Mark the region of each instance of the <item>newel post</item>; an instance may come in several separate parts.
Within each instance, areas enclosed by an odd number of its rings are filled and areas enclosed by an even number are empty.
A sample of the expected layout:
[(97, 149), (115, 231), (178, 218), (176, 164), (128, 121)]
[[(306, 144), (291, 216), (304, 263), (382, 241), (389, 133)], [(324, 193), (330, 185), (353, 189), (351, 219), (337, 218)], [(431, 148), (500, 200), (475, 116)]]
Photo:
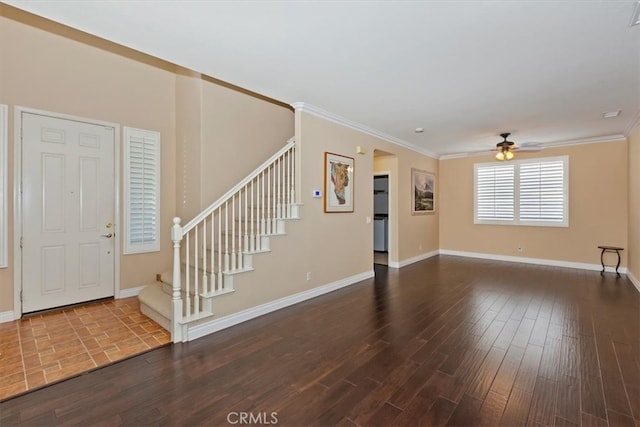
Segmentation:
[(180, 322), (182, 318), (181, 281), (180, 243), (182, 239), (182, 227), (180, 226), (181, 220), (179, 217), (174, 217), (171, 233), (171, 238), (173, 242), (173, 278), (172, 301), (172, 309), (173, 314), (172, 321), (172, 338), (174, 343), (181, 342), (187, 337), (182, 337), (182, 328)]

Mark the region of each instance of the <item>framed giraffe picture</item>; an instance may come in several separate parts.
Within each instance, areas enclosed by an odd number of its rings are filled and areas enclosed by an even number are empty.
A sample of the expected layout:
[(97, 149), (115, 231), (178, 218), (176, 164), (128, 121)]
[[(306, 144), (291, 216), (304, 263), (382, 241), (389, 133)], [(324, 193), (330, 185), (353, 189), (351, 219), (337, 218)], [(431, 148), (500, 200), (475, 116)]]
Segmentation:
[(352, 158), (328, 152), (325, 152), (324, 171), (324, 212), (328, 213), (341, 212), (354, 212), (354, 183), (353, 179), (354, 173), (354, 159)]

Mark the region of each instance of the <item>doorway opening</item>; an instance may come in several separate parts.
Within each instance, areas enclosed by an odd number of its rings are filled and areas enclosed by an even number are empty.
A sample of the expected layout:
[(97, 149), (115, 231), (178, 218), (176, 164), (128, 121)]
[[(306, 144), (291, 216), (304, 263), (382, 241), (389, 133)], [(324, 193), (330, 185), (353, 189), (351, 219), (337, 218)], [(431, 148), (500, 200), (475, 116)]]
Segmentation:
[(388, 265), (388, 257), (389, 241), (388, 237), (389, 223), (389, 174), (375, 174), (374, 179), (373, 191), (374, 205), (374, 264)]
[(375, 266), (393, 266), (397, 263), (398, 249), (397, 232), (398, 228), (397, 203), (398, 158), (395, 154), (376, 149), (373, 153), (374, 166), (373, 171), (373, 235), (373, 261)]

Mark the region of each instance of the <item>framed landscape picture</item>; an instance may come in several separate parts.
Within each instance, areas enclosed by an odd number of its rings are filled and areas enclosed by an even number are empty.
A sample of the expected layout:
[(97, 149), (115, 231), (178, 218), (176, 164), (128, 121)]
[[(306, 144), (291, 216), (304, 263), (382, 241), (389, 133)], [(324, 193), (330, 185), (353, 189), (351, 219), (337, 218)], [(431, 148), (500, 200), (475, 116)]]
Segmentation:
[(354, 212), (354, 184), (353, 180), (354, 168), (354, 160), (353, 158), (327, 152), (325, 152), (324, 171), (324, 212)]
[(428, 172), (412, 168), (412, 215), (428, 214), (435, 213), (435, 174)]

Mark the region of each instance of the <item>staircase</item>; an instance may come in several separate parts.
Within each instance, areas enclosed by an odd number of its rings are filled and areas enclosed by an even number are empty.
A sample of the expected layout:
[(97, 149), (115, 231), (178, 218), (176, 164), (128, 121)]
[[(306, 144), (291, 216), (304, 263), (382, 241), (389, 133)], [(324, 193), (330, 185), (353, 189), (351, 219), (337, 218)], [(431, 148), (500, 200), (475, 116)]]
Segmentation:
[(160, 274), (157, 282), (147, 286), (140, 292), (139, 297), (142, 312), (171, 332), (173, 342), (187, 342), (189, 327), (214, 317), (213, 306), (216, 297), (234, 292), (234, 276), (253, 272), (253, 256), (270, 252), (270, 238), (285, 235), (285, 223), (299, 218), (299, 208), (295, 198), (296, 167), (295, 142), (292, 137), (284, 147), (219, 199), (182, 227), (180, 218), (174, 218), (171, 233), (174, 252), (172, 269)]

